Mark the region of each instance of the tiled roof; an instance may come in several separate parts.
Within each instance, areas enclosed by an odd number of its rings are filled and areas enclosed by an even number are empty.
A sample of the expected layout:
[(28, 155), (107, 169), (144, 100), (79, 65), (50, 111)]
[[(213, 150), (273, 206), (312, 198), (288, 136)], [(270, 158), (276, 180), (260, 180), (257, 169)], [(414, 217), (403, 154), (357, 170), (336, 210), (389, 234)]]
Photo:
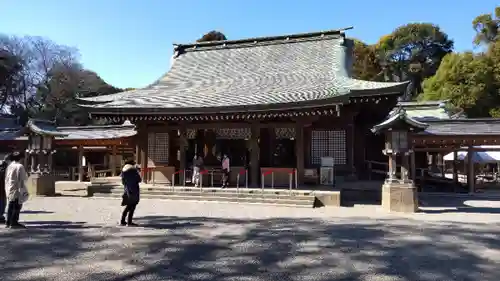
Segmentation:
[(47, 135), (57, 137), (65, 137), (68, 135), (65, 133), (60, 131), (56, 125), (54, 121), (41, 120), (37, 119), (30, 119), (27, 123), (26, 127), (34, 133), (40, 135)]
[(135, 126), (129, 123), (128, 124), (118, 125), (92, 126), (61, 127), (57, 127), (61, 131), (68, 135), (60, 139), (68, 140), (72, 140), (111, 139), (124, 138), (132, 136), (136, 134)]
[(395, 109), (392, 110), (395, 111), (400, 107), (404, 108), (408, 116), (418, 121), (425, 122), (430, 120), (434, 120), (451, 119), (451, 114), (445, 109), (446, 101), (432, 101), (428, 102), (399, 102)]
[(121, 125), (108, 125), (86, 126), (55, 127), (53, 122), (42, 120), (31, 119), (28, 122), (26, 127), (24, 128), (18, 125), (14, 127), (7, 127), (7, 123), (3, 123), (0, 119), (0, 141), (13, 140), (27, 140), (27, 137), (25, 136), (26, 128), (40, 134), (49, 134), (54, 135), (56, 139), (73, 140), (88, 140), (111, 139), (124, 138), (136, 135), (135, 125), (134, 125), (127, 121)]
[(385, 120), (381, 123), (376, 125), (372, 128), (372, 132), (377, 133), (382, 130), (390, 128), (402, 122), (405, 126), (409, 126), (418, 129), (423, 130), (427, 128), (428, 124), (419, 121), (409, 116), (404, 108), (400, 107), (397, 111), (393, 111), (391, 116), (390, 116)]
[(81, 99), (94, 112), (122, 112), (126, 110), (130, 113), (136, 112), (195, 113), (211, 111), (216, 112), (237, 112), (255, 110), (268, 110), (277, 109), (276, 105), (288, 105), (298, 108), (306, 102), (316, 102), (322, 106), (342, 102), (339, 98), (349, 95), (403, 94), (407, 83), (393, 83), (362, 81), (350, 78), (348, 71), (350, 44), (342, 32), (337, 30), (324, 32), (229, 41), (209, 42), (175, 46), (176, 56), (169, 72), (155, 83), (145, 88), (115, 94)]
[(472, 119), (438, 120), (425, 122), (430, 126), (420, 134), (444, 135), (500, 135), (500, 119), (493, 118), (479, 119), (474, 118)]

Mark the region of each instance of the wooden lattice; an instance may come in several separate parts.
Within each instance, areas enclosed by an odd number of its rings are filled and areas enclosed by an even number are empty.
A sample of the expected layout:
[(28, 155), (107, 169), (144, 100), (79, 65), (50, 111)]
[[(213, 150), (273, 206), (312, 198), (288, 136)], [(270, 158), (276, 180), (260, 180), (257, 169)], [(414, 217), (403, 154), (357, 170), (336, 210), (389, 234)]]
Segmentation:
[(169, 133), (148, 133), (148, 158), (155, 164), (168, 164), (169, 152)]
[(215, 130), (217, 139), (249, 139), (251, 136), (251, 132), (250, 128), (218, 128), (216, 129)]
[(316, 165), (321, 165), (321, 157), (334, 157), (334, 165), (343, 165), (347, 163), (346, 138), (346, 132), (343, 130), (316, 130), (312, 131), (311, 142), (311, 164)]
[(187, 129), (186, 131), (186, 135), (187, 139), (195, 139), (196, 137), (197, 131), (194, 129)]
[(276, 139), (291, 139), (296, 138), (296, 133), (295, 128), (291, 127), (286, 127), (284, 128), (275, 128), (275, 135)]

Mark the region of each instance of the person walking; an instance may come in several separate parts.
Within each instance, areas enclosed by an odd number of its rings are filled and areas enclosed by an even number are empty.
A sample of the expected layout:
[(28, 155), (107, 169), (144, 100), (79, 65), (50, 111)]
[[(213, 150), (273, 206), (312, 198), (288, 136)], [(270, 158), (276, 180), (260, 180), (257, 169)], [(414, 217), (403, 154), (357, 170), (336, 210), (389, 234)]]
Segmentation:
[(200, 174), (204, 164), (202, 157), (198, 155), (195, 155), (193, 161), (193, 172), (192, 181), (195, 187), (198, 187), (200, 184)]
[(26, 182), (28, 177), (24, 167), (21, 162), (24, 156), (21, 152), (15, 152), (10, 156), (11, 163), (7, 167), (5, 174), (5, 189), (7, 197), (8, 205), (6, 224), (6, 228), (25, 228), (25, 226), (19, 223), (19, 218), (22, 205), (29, 199), (29, 194), (26, 186)]
[(140, 199), (140, 191), (139, 184), (142, 180), (139, 172), (137, 168), (134, 159), (126, 161), (121, 173), (122, 183), (124, 187), (124, 193), (122, 197), (122, 201), (121, 205), (125, 207), (123, 211), (121, 216), (120, 225), (125, 226), (136, 226), (138, 225), (132, 222), (134, 213), (137, 205)]
[(8, 165), (10, 162), (10, 154), (7, 154), (4, 159), (0, 164), (0, 223), (6, 223), (6, 220), (4, 215), (6, 207), (7, 207), (7, 197), (5, 187), (5, 177), (6, 169)]
[(230, 162), (229, 158), (225, 153), (222, 160), (222, 169), (223, 175), (222, 184), (222, 188), (224, 188), (228, 187), (230, 174)]

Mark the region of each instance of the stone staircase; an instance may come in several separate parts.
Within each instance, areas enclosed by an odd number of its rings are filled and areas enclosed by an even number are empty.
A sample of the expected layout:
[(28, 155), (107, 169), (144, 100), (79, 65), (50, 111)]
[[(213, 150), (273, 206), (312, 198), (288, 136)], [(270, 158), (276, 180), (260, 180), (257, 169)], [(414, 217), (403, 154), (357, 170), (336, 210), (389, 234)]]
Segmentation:
[[(177, 200), (202, 201), (224, 202), (231, 203), (266, 204), (283, 206), (311, 208), (323, 205), (319, 203), (313, 191), (307, 191), (276, 189), (267, 189), (235, 188), (201, 188), (187, 187), (159, 185), (141, 184), (141, 198), (147, 198)], [(94, 182), (87, 187), (87, 196), (113, 198), (121, 198), (123, 193), (123, 188), (118, 182)]]

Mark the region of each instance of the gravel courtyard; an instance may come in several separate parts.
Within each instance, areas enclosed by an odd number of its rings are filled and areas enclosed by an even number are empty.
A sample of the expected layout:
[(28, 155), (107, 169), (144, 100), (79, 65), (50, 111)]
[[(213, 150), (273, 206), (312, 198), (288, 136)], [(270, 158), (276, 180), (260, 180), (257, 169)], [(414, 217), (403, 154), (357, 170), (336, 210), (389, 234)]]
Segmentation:
[(110, 199), (58, 197), (33, 199), (26, 204), (21, 219), (29, 228), (25, 230), (0, 229), (0, 280), (107, 280), (114, 281), (137, 280), (269, 280), (371, 280), (375, 281), (398, 280), (440, 280), (500, 280), (500, 244), (498, 240), (500, 233), (500, 202), (470, 202), (481, 205), (471, 209), (426, 208), (426, 213), (407, 215), (388, 214), (376, 207), (301, 209), (268, 206), (149, 200), (142, 200), (136, 215), (140, 228), (117, 227), (120, 209), (119, 201)]

